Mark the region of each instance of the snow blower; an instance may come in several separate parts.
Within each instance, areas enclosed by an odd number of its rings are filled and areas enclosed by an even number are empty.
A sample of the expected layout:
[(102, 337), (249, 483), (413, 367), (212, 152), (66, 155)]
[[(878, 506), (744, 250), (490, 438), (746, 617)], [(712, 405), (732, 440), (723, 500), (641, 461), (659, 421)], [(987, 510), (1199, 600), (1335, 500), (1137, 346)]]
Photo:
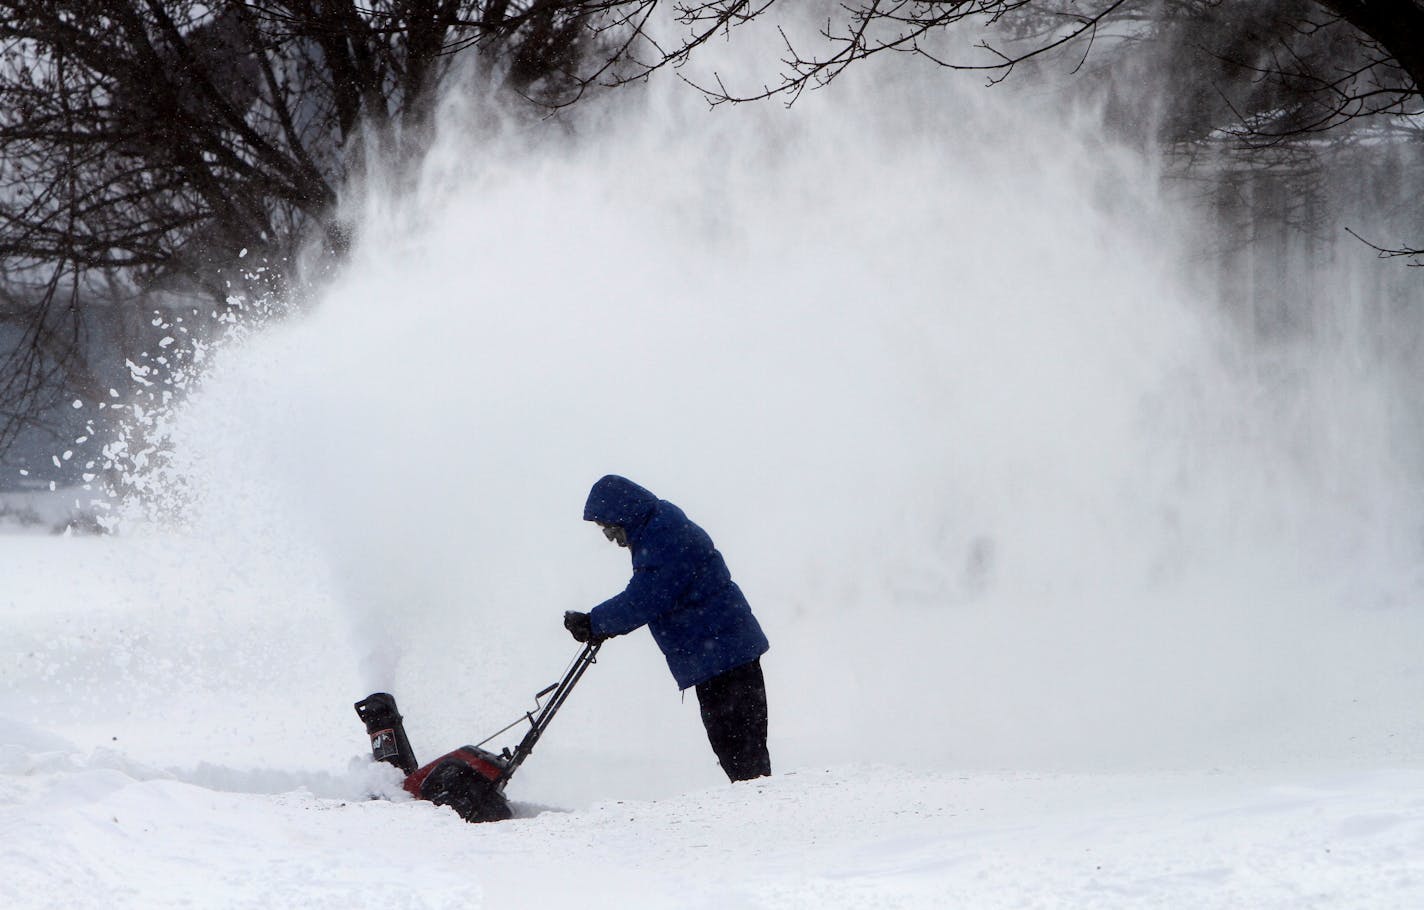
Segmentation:
[[(472, 823), (505, 820), (513, 815), (503, 791), (511, 777), (531, 752), (553, 718), (596, 655), (602, 641), (588, 642), (561, 680), (535, 694), (535, 708), (477, 744), (463, 746), (420, 766), (408, 739), (393, 695), (377, 692), (354, 704), (370, 738), (373, 758), (399, 767), (406, 776), (402, 787), (414, 797), (454, 809), (465, 820)], [(496, 754), (481, 747), (525, 720), (531, 725), (513, 751), (506, 747)], [(551, 695), (548, 701), (541, 704), (543, 697)]]

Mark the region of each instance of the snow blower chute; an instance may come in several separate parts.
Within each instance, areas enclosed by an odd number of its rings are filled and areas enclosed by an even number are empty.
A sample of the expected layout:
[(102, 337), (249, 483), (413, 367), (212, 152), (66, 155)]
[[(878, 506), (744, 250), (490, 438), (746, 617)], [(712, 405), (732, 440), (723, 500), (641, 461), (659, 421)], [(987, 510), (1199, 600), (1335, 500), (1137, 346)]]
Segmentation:
[[(531, 752), (554, 716), (597, 654), (601, 641), (588, 642), (560, 681), (535, 694), (536, 708), (475, 745), (462, 746), (422, 766), (418, 764), (392, 694), (377, 692), (354, 704), (370, 736), (373, 758), (399, 767), (406, 775), (403, 788), (416, 798), (451, 807), (469, 823), (510, 819), (512, 812), (503, 790), (514, 773)], [(531, 726), (515, 748), (495, 753), (481, 747), (526, 719)], [(548, 702), (541, 704), (543, 697), (553, 693)]]

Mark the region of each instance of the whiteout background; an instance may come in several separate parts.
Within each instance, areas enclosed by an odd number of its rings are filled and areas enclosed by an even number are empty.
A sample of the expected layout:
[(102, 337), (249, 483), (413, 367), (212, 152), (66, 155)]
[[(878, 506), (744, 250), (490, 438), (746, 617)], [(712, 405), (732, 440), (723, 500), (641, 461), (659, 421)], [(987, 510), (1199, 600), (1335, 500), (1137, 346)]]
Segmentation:
[[(1124, 905), (1416, 906), (1424, 893), (1420, 636), (1418, 432), (1396, 326), (1378, 324), (1343, 270), (1320, 274), (1339, 296), (1310, 339), (1264, 352), (1248, 343), (1209, 292), (1214, 276), (1186, 251), (1199, 224), (1159, 196), (1151, 167), (1105, 140), (1089, 115), (903, 78), (810, 94), (795, 106), (716, 109), (668, 85), (593, 111), (552, 150), (459, 98), (447, 101), (440, 143), (419, 175), (366, 188), (361, 244), (315, 310), (222, 352), (200, 391), (168, 423), (181, 528), (131, 520), (114, 539), (5, 539), (0, 701), (5, 894), (15, 906), (442, 906), (461, 903), (767, 906)], [(717, 541), (773, 642), (765, 659), (777, 780), (728, 789), (702, 736), (694, 699), (682, 700), (645, 631), (611, 643), (510, 790), (527, 820), (475, 829), (428, 807), (361, 801), (376, 780), (351, 703), (377, 688), (396, 693), (422, 759), (483, 736), (524, 711), (574, 652), (559, 619), (620, 589), (628, 559), (579, 518), (588, 486), (604, 472), (622, 473), (684, 507)], [(1360, 846), (1343, 865), (1319, 857), (1346, 834)]]

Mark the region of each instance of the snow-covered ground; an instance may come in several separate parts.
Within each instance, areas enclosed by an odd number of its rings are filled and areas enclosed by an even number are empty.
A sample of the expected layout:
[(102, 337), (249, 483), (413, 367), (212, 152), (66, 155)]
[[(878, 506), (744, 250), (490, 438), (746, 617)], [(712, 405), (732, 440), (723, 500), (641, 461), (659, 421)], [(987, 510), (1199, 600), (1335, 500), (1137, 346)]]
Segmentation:
[(601, 801), (577, 812), (519, 803), (510, 822), (473, 826), (431, 804), (360, 800), (354, 787), (345, 797), (320, 797), (301, 787), (275, 795), (197, 784), (127, 763), (114, 751), (78, 757), (33, 741), (0, 750), (0, 903), (7, 907), (442, 908), (498, 907), (719, 908), (1235, 908), (1415, 910), (1424, 900), (1424, 770), (1359, 770), (1333, 773), (979, 774), (924, 773), (859, 762), (789, 769), (769, 780), (707, 788), (660, 800)]
[[(1339, 302), (1298, 339), (1243, 337), (1183, 252), (1190, 218), (1158, 196), (1151, 168), (1086, 121), (905, 77), (889, 85), (843, 82), (796, 105), (708, 111), (686, 94), (633, 95), (550, 154), (488, 140), (502, 133), (452, 98), (431, 161), (391, 193), (373, 184), (360, 246), (314, 310), (220, 352), (193, 398), (155, 423), (171, 467), (143, 479), (162, 496), (110, 537), (0, 537), (0, 908), (868, 907), (1416, 910), (1424, 905), (1424, 574), (1415, 327), (1397, 313), (1386, 331), (1337, 270), (1317, 276)], [(604, 472), (623, 473), (682, 506), (715, 538), (773, 642), (766, 659), (775, 778), (729, 787), (711, 759), (692, 699), (681, 699), (646, 632), (611, 642), (510, 788), (518, 819), (476, 827), (427, 804), (365, 799), (392, 784), (370, 765), (353, 702), (378, 689), (397, 694), (417, 755), (427, 759), (516, 719), (576, 651), (559, 618), (609, 596), (627, 580), (627, 556), (578, 519), (588, 486)]]

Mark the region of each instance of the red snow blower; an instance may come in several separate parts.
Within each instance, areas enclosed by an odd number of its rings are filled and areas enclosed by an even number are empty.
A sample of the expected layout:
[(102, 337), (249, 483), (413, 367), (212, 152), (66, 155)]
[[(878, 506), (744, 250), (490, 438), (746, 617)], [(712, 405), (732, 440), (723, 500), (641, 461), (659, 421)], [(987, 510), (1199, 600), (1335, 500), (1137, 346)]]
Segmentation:
[[(373, 758), (399, 767), (406, 775), (403, 788), (414, 797), (454, 809), (465, 820), (472, 823), (505, 820), (513, 815), (503, 791), (511, 777), (531, 752), (552, 719), (588, 667), (593, 663), (602, 641), (588, 642), (561, 680), (535, 694), (536, 708), (477, 744), (462, 746), (422, 766), (418, 765), (392, 694), (376, 692), (354, 705), (370, 736)], [(481, 747), (525, 720), (531, 725), (515, 749), (504, 748), (498, 755)], [(541, 700), (552, 693), (549, 701), (541, 704)]]

